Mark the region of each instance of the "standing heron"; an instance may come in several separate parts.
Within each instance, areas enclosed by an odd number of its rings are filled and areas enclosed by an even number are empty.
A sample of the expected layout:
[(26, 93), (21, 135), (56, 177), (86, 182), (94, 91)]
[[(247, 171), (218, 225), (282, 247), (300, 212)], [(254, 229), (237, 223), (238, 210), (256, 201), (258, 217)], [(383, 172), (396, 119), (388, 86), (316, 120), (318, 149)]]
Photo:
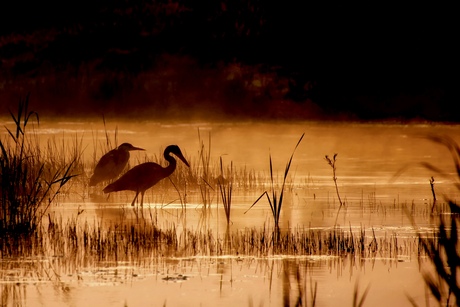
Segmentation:
[(127, 164), (130, 157), (129, 151), (140, 150), (146, 150), (141, 148), (135, 147), (128, 143), (123, 143), (115, 149), (110, 151), (101, 157), (96, 166), (94, 170), (94, 173), (90, 179), (89, 186), (94, 186), (101, 182), (110, 180), (116, 178), (125, 168)]
[(131, 205), (133, 206), (138, 197), (139, 193), (141, 193), (141, 208), (143, 205), (143, 201), (145, 192), (161, 180), (170, 176), (176, 168), (176, 159), (169, 154), (173, 154), (185, 163), (190, 168), (189, 164), (184, 157), (180, 149), (177, 145), (169, 145), (164, 151), (164, 157), (169, 163), (168, 167), (163, 167), (157, 163), (151, 162), (140, 164), (132, 168), (117, 180), (104, 188), (102, 192), (107, 193), (126, 190), (133, 191), (136, 193)]

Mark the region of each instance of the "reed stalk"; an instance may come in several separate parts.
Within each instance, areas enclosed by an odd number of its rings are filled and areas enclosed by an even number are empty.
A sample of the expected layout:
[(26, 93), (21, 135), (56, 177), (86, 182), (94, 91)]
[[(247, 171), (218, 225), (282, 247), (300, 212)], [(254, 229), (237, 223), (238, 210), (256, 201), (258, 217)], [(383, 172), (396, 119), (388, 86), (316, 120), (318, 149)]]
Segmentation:
[(279, 223), (284, 197), (286, 182), (289, 172), (294, 154), (297, 148), (301, 142), (305, 134), (304, 132), (295, 146), (290, 158), (287, 163), (285, 169), (281, 189), (278, 193), (275, 187), (275, 181), (274, 179), (275, 175), (273, 170), (273, 166), (271, 154), (269, 156), (270, 176), (271, 192), (271, 198), (268, 191), (263, 192), (255, 202), (251, 205), (249, 209), (244, 212), (246, 213), (265, 195), (270, 206), (271, 211), (274, 221), (275, 231), (277, 235), (275, 237), (275, 242), (277, 244), (280, 232)]
[(39, 125), (39, 117), (37, 113), (28, 110), (29, 100), (29, 94), (25, 99), (21, 99), (18, 104), (17, 114), (10, 113), (15, 125), (13, 130), (6, 127), (9, 137), (0, 141), (0, 234), (2, 245), (8, 238), (14, 240), (21, 237), (27, 237), (34, 233), (49, 207), (64, 186), (72, 178), (76, 176), (73, 172), (79, 157), (74, 155), (66, 164), (58, 165), (46, 160), (46, 153), (41, 150), (37, 135), (28, 133), (27, 128), (33, 117)]
[(224, 239), (225, 249), (227, 252), (231, 250), (232, 247), (231, 244), (230, 228), (231, 214), (232, 197), (233, 187), (233, 163), (231, 162), (229, 168), (224, 173), (223, 160), (222, 162), (222, 155), (220, 158), (220, 174), (217, 179), (217, 183), (222, 201), (225, 214), (226, 222), (227, 225)]
[(434, 209), (436, 207), (436, 203), (437, 199), (434, 187), (434, 181), (435, 181), (433, 176), (432, 176), (429, 181), (430, 182), (430, 186), (433, 198), (432, 209), (431, 207), (431, 212), (433, 215)]
[[(460, 271), (460, 254), (459, 256), (460, 245), (458, 235), (458, 230), (460, 222), (460, 218), (458, 214), (452, 214), (446, 218), (440, 215), (440, 224), (438, 229), (433, 238), (421, 238), (420, 242), (425, 252), (429, 255), (429, 259), (436, 271), (435, 275), (424, 272), (423, 275), (424, 279), (432, 294), (441, 306), (454, 306), (460, 302), (460, 283), (458, 274)], [(460, 210), (460, 207), (453, 203), (449, 204), (456, 207), (456, 210)]]
[(366, 288), (362, 294), (360, 298), (359, 295), (359, 280), (357, 279), (355, 283), (355, 285), (353, 295), (353, 307), (362, 307), (367, 296), (370, 288), (370, 284), (368, 284)]
[[(438, 302), (440, 306), (457, 306), (460, 302), (460, 282), (458, 274), (460, 271), (460, 246), (458, 234), (458, 229), (460, 225), (460, 207), (455, 202), (447, 197), (447, 201), (450, 209), (450, 215), (439, 215), (439, 225), (437, 230), (432, 237), (423, 237), (419, 232), (419, 241), (422, 248), (428, 255), (428, 258), (435, 270), (435, 275), (424, 272), (423, 275), (424, 279), (431, 293)], [(446, 147), (449, 151), (454, 164), (457, 176), (455, 185), (460, 192), (460, 148), (456, 142), (451, 138), (447, 136), (429, 136), (428, 140)], [(435, 166), (429, 163), (421, 162), (420, 164), (426, 168), (442, 176), (448, 177), (448, 175)], [(434, 179), (432, 176), (430, 182), (433, 199), (432, 214), (436, 203), (436, 196), (434, 190)], [(406, 214), (414, 225), (416, 224), (407, 209)], [(406, 168), (406, 167), (399, 171), (398, 175)], [(411, 298), (408, 299), (413, 302)]]
[(230, 166), (225, 175), (224, 172), (222, 158), (220, 156), (220, 167), (221, 175), (219, 176), (217, 181), (218, 183), (220, 194), (222, 200), (226, 218), (227, 224), (228, 226), (230, 223), (230, 218), (232, 197), (233, 185), (233, 163), (231, 162)]
[(200, 149), (198, 155), (198, 165), (199, 171), (197, 171), (198, 184), (202, 202), (203, 202), (201, 213), (201, 220), (203, 224), (204, 229), (206, 229), (208, 224), (209, 212), (211, 207), (214, 181), (213, 176), (211, 170), (211, 133), (209, 133), (208, 138), (208, 146), (206, 146), (201, 136), (200, 130), (198, 128), (198, 137)]
[(337, 224), (337, 221), (339, 213), (344, 203), (341, 198), (340, 195), (337, 182), (336, 169), (337, 153), (333, 156), (332, 160), (327, 154), (325, 157), (325, 159), (330, 166), (331, 166), (333, 174), (333, 179), (335, 187), (336, 193), (339, 203), (339, 209), (338, 209), (334, 225), (334, 228)]

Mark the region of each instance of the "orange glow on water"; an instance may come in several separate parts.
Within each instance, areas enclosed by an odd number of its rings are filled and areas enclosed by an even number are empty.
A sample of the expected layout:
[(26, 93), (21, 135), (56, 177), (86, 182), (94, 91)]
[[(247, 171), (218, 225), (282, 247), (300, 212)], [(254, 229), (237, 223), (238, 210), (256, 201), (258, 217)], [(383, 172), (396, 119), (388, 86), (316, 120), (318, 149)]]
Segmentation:
[[(200, 140), (207, 146), (210, 141), (211, 168), (217, 169), (220, 156), (226, 166), (232, 162), (236, 170), (248, 169), (266, 179), (271, 155), (276, 181), (281, 180), (285, 165), (301, 134), (305, 132), (305, 136), (295, 153), (280, 222), (282, 229), (332, 229), (338, 208), (331, 170), (323, 158), (338, 153), (337, 174), (340, 192), (347, 205), (338, 216), (338, 224), (356, 234), (364, 230), (369, 243), (375, 237), (382, 242), (396, 237), (402, 243), (397, 259), (383, 254), (358, 262), (354, 259), (326, 255), (299, 257), (280, 255), (261, 257), (231, 254), (220, 257), (199, 255), (183, 258), (151, 258), (132, 263), (88, 263), (85, 268), (59, 267), (59, 255), (42, 263), (46, 268), (60, 271), (62, 291), (54, 291), (54, 283), (38, 280), (33, 275), (17, 281), (10, 272), (22, 270), (20, 265), (13, 269), (0, 271), (0, 280), (9, 287), (18, 287), (24, 291), (23, 300), (31, 307), (46, 299), (46, 306), (58, 306), (64, 301), (76, 306), (86, 306), (88, 299), (102, 306), (164, 304), (168, 306), (188, 305), (215, 306), (251, 305), (280, 305), (287, 296), (294, 300), (297, 287), (296, 270), (302, 272), (309, 290), (311, 281), (318, 284), (317, 303), (322, 306), (334, 306), (338, 301), (351, 303), (354, 285), (358, 281), (360, 292), (371, 284), (365, 303), (374, 306), (400, 305), (408, 302), (407, 295), (419, 303), (425, 302), (425, 288), (418, 262), (410, 243), (416, 238), (416, 230), (401, 208), (406, 204), (412, 208), (413, 217), (420, 229), (430, 233), (435, 225), (429, 215), (431, 196), (428, 180), (432, 174), (416, 163), (428, 162), (453, 175), (452, 164), (447, 150), (428, 141), (423, 136), (434, 134), (456, 136), (457, 126), (338, 124), (308, 122), (294, 123), (213, 123), (177, 124), (126, 122), (108, 123), (106, 127), (96, 122), (43, 121), (35, 130), (45, 144), (50, 137), (60, 144), (62, 138), (67, 141), (81, 140), (86, 171), (79, 180), (90, 177), (96, 159), (103, 154), (106, 140), (105, 128), (113, 143), (116, 132), (118, 143), (127, 142), (146, 148), (146, 152), (132, 152), (130, 167), (148, 160), (165, 163), (160, 153), (169, 144), (179, 144), (192, 168), (199, 162)], [(205, 221), (202, 214), (203, 199), (199, 189), (187, 186), (186, 225), (181, 217), (184, 207), (178, 200), (177, 191), (168, 183), (148, 190), (145, 201), (144, 218), (157, 218), (159, 226), (175, 224), (176, 229), (212, 230), (218, 236), (226, 232), (225, 217), (217, 191), (211, 191), (209, 215)], [(133, 192), (119, 192), (108, 197), (100, 192), (103, 187), (87, 188), (78, 183), (49, 210), (51, 215), (71, 220), (77, 216), (82, 223), (98, 223), (105, 227), (122, 220), (135, 222), (137, 218), (129, 206)], [(259, 228), (273, 223), (268, 203), (263, 199), (245, 214), (249, 207), (267, 186), (268, 180), (250, 190), (244, 189), (242, 183), (234, 187), (231, 221), (232, 231)], [(437, 191), (455, 198), (459, 195), (452, 185), (452, 178), (436, 177)], [(413, 165), (398, 177), (394, 177), (401, 166)], [(2, 295), (7, 295), (6, 285)], [(185, 168), (176, 171), (186, 172)]]

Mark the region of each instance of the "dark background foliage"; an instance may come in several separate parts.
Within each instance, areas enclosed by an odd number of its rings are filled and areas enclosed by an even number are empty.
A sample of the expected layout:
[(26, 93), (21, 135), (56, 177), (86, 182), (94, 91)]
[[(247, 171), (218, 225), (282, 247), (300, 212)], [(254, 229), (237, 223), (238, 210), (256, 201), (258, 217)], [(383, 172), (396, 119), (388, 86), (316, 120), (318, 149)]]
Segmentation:
[[(165, 54), (197, 61), (189, 70), (218, 71), (235, 63), (255, 73), (277, 75), (271, 87), (285, 86), (278, 100), (289, 101), (290, 109), (318, 106), (324, 114), (363, 119), (419, 119), (441, 121), (458, 121), (460, 117), (453, 109), (458, 102), (457, 79), (457, 50), (458, 25), (453, 4), (433, 3), (402, 4), (376, 3), (364, 4), (292, 1), (274, 2), (257, 0), (217, 1), (150, 1), (142, 0), (108, 1), (13, 1), (0, 4), (0, 42), (1, 76), (8, 88), (14, 88), (16, 79), (24, 76), (31, 78), (64, 72), (80, 76), (86, 68), (92, 78), (104, 74), (96, 90), (90, 89), (95, 102), (91, 105), (101, 111), (118, 102), (125, 93), (136, 91), (139, 73), (152, 71), (162, 80), (160, 74), (166, 69), (162, 59)], [(273, 93), (257, 99), (238, 96), (238, 88), (233, 82), (212, 95), (221, 100), (222, 92), (233, 93), (240, 102), (233, 105), (234, 109), (251, 110), (250, 115), (259, 116), (266, 100), (273, 97)], [(141, 103), (139, 109), (149, 104), (159, 107), (172, 102), (167, 96)], [(174, 82), (181, 84), (193, 77), (194, 72), (180, 74)], [(244, 92), (251, 81), (243, 79), (241, 87)], [(206, 86), (196, 85), (196, 91), (211, 91)], [(182, 104), (189, 96), (179, 96)], [(179, 87), (181, 93), (191, 89)], [(169, 86), (160, 82), (162, 88)], [(28, 86), (21, 85), (22, 91)]]

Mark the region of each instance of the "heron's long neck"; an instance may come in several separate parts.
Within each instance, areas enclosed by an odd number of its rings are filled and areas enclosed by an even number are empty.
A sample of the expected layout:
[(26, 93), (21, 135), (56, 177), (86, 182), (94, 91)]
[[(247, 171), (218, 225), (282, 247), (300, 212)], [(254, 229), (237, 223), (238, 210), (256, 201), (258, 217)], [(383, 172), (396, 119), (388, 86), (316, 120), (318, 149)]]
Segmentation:
[(169, 164), (165, 169), (166, 174), (167, 172), (167, 176), (171, 175), (174, 171), (176, 167), (176, 162), (175, 158), (169, 155), (169, 153), (167, 154), (165, 153), (164, 157), (169, 163)]

